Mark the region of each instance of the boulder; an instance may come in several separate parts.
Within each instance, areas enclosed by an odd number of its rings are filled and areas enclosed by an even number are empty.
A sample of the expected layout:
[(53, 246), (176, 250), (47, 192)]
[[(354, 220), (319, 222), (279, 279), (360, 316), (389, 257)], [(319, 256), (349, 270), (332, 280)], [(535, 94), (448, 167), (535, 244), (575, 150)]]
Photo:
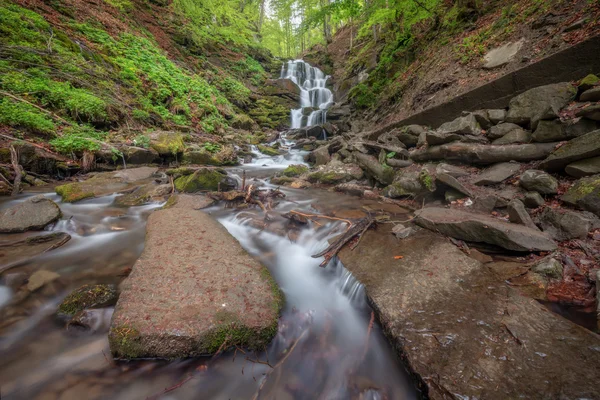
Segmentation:
[(538, 87), (527, 91), (511, 99), (506, 121), (524, 126), (530, 126), (532, 130), (535, 130), (539, 121), (547, 119), (553, 119), (557, 117), (560, 110), (575, 98), (576, 90), (570, 83), (566, 82)]
[(535, 170), (526, 170), (521, 176), (519, 182), (522, 187), (529, 191), (535, 191), (542, 194), (556, 194), (558, 191), (558, 181), (553, 177), (547, 173), (543, 171)]
[(508, 223), (486, 215), (476, 214), (472, 212), (454, 209), (436, 208), (426, 208), (415, 212), (415, 222), (422, 227), (462, 240), (473, 242), (482, 242), (502, 247), (508, 250), (519, 251), (554, 251), (557, 247), (553, 240), (545, 234), (526, 226)]
[(523, 135), (525, 131), (523, 128), (518, 125), (511, 123), (502, 123), (492, 127), (491, 129), (486, 132), (486, 137), (491, 140), (496, 140), (501, 138), (509, 134), (513, 133), (513, 135)]
[(449, 187), (469, 197), (473, 196), (472, 192), (468, 189), (461, 183), (457, 179), (446, 173), (440, 173), (436, 175), (436, 180), (440, 183)]
[(493, 69), (507, 64), (513, 60), (515, 56), (521, 48), (525, 41), (524, 39), (521, 39), (516, 42), (509, 42), (499, 47), (497, 47), (489, 51), (484, 57), (485, 63), (483, 67), (485, 69)]
[(520, 143), (527, 143), (531, 142), (531, 133), (527, 131), (523, 130), (514, 130), (500, 138), (493, 141), (492, 144), (497, 145), (511, 144)]
[(600, 104), (592, 104), (578, 111), (576, 114), (577, 117), (582, 117), (595, 121), (600, 121)]
[(540, 164), (540, 168), (553, 171), (559, 170), (565, 167), (575, 161), (600, 156), (600, 130), (596, 130), (571, 140), (566, 144), (560, 147), (554, 151)]
[(41, 288), (47, 284), (59, 278), (60, 276), (59, 274), (53, 271), (43, 270), (38, 270), (31, 275), (28, 280), (27, 284), (27, 288), (31, 293)]
[(91, 174), (91, 178), (80, 182), (74, 182), (55, 187), (55, 192), (61, 196), (63, 202), (76, 202), (84, 199), (103, 196), (130, 191), (140, 185), (151, 181), (158, 168), (152, 167), (140, 167), (136, 168), (130, 168), (113, 172)]
[(150, 133), (148, 135), (150, 139), (150, 147), (156, 151), (161, 157), (171, 157), (184, 152), (185, 144), (183, 140), (183, 135), (178, 132), (157, 130)]
[(166, 184), (158, 185), (153, 183), (149, 183), (135, 189), (130, 193), (116, 197), (114, 204), (121, 206), (139, 206), (151, 201), (164, 201), (166, 196), (172, 192), (172, 188), (170, 184)]
[(326, 165), (320, 166), (315, 170), (307, 175), (306, 179), (311, 183), (336, 184), (348, 182), (354, 180), (362, 179), (364, 175), (363, 171), (360, 166), (352, 163), (343, 163), (337, 160), (333, 160)]
[(377, 142), (389, 145), (393, 145), (399, 147), (405, 146), (406, 147), (413, 147), (417, 145), (418, 139), (418, 135), (413, 135), (404, 131), (398, 128), (385, 133), (384, 133), (377, 138)]
[(450, 122), (447, 122), (443, 124), (438, 128), (438, 132), (449, 134), (453, 133), (457, 134), (480, 135), (481, 133), (481, 127), (473, 114), (468, 114), (468, 115), (460, 117)]
[(343, 104), (335, 103), (328, 109), (327, 114), (327, 120), (336, 121), (347, 118), (351, 115), (351, 110), (349, 104)]
[(564, 122), (560, 120), (540, 121), (537, 128), (532, 136), (533, 141), (538, 142), (557, 142), (572, 139), (581, 136), (598, 129), (599, 127), (596, 122), (583, 118), (579, 118), (577, 119)]
[(117, 291), (114, 285), (101, 284), (93, 285), (88, 285), (86, 284), (77, 289), (66, 296), (59, 306), (58, 313), (61, 316), (71, 317), (83, 310), (93, 308), (100, 308), (114, 305), (117, 300)]
[(539, 143), (523, 144), (501, 145), (502, 146), (465, 143), (452, 143), (443, 145), (420, 149), (413, 151), (410, 156), (412, 160), (419, 162), (434, 160), (439, 160), (454, 161), (469, 164), (491, 164), (512, 161), (525, 162), (542, 159), (548, 156), (555, 149), (556, 143)]
[(23, 232), (31, 230), (40, 230), (49, 224), (59, 219), (61, 215), (61, 211), (58, 205), (51, 200), (41, 195), (37, 195), (4, 210), (0, 211), (0, 232), (5, 233)]
[(124, 157), (127, 164), (137, 165), (142, 164), (150, 164), (155, 162), (159, 160), (159, 153), (155, 150), (151, 148), (144, 148), (132, 146), (123, 146), (119, 149), (123, 154)]
[(411, 197), (415, 198), (424, 196), (431, 193), (436, 189), (433, 177), (430, 176), (425, 169), (425, 174), (418, 171), (408, 171), (399, 173), (391, 184), (384, 188), (382, 193), (384, 197), (392, 198)]
[(487, 110), (487, 112), (490, 122), (495, 125), (504, 122), (506, 118), (507, 112), (506, 110), (502, 109), (489, 109), (491, 110)]
[[(17, 151), (19, 158), (19, 164), (26, 170), (38, 174), (64, 177), (69, 176), (80, 170), (79, 165), (67, 157), (54, 153), (48, 151), (41, 147), (25, 142), (15, 142), (14, 146)], [(10, 164), (10, 154), (7, 149), (6, 158), (2, 157), (2, 162)]]
[(221, 169), (200, 168), (188, 175), (184, 175), (179, 177), (174, 180), (174, 186), (178, 191), (186, 193), (195, 193), (201, 191), (218, 191), (216, 190), (227, 191), (237, 187), (237, 183), (233, 178), (229, 177), (225, 171)]
[(355, 251), (343, 247), (339, 254), (340, 261), (362, 284), (393, 348), (402, 349), (402, 358), (415, 375), (424, 378), (420, 383), (430, 399), (466, 399), (571, 398), (596, 398), (598, 371), (590, 366), (600, 364), (600, 336), (552, 312), (538, 302), (523, 295), (518, 288), (512, 287), (486, 267), (468, 256), (444, 238), (424, 230), (402, 240), (395, 239), (388, 224), (374, 230), (367, 230)]
[(537, 208), (545, 204), (545, 201), (543, 197), (537, 192), (527, 192), (524, 197), (523, 201), (526, 207), (531, 208)]
[(481, 173), (474, 179), (473, 184), (480, 186), (485, 186), (496, 185), (513, 176), (520, 170), (522, 164), (516, 163), (507, 162), (496, 164), (485, 170)]
[(515, 223), (523, 225), (536, 230), (539, 230), (535, 224), (526, 210), (524, 204), (519, 199), (513, 199), (508, 205), (507, 209), (509, 217), (509, 221)]
[(547, 207), (543, 211), (538, 218), (539, 223), (543, 231), (549, 235), (554, 239), (558, 241), (562, 241), (574, 239), (585, 239), (589, 231), (600, 228), (600, 221), (597, 217), (590, 213), (584, 212), (582, 213), (565, 209), (558, 209)]
[(488, 143), (487, 139), (483, 136), (464, 135), (455, 133), (446, 133), (435, 131), (427, 131), (425, 135), (427, 144), (431, 146), (444, 144), (457, 141), (461, 142), (470, 143)]
[(133, 267), (131, 275), (122, 283), (122, 291), (115, 309), (109, 333), (109, 343), (113, 355), (118, 358), (165, 358), (169, 359), (191, 357), (214, 353), (223, 346), (227, 348), (238, 346), (255, 350), (264, 349), (277, 332), (279, 312), (282, 306), (283, 298), (268, 270), (246, 252), (235, 238), (219, 223), (207, 214), (178, 201), (175, 206), (152, 213), (147, 221), (145, 246), (142, 254)]
[[(491, 122), (489, 115), (488, 110), (478, 110), (471, 113), (479, 124), (481, 128), (485, 130), (489, 129), (495, 124)], [(464, 113), (465, 116), (469, 113)]]
[(563, 267), (560, 261), (559, 261), (554, 258), (545, 258), (533, 265), (531, 269), (532, 271), (550, 278), (557, 279), (561, 279), (563, 275)]
[(600, 217), (600, 175), (594, 175), (588, 177), (582, 178), (575, 182), (563, 196), (561, 196), (561, 200), (571, 205), (576, 206), (584, 210), (592, 212)]
[(318, 166), (327, 164), (331, 159), (329, 152), (329, 146), (321, 146), (309, 154), (309, 161), (313, 162), (315, 166)]
[(565, 172), (571, 176), (579, 178), (596, 174), (600, 174), (600, 157), (595, 157), (587, 159), (580, 160), (570, 164), (565, 167)]
[(391, 184), (394, 179), (395, 174), (393, 169), (386, 165), (382, 165), (377, 158), (369, 155), (356, 152), (352, 153), (361, 167), (369, 175), (382, 184), (387, 185)]
[(441, 163), (436, 166), (436, 174), (446, 173), (447, 174), (455, 178), (457, 178), (470, 175), (470, 172), (469, 172), (462, 168), (461, 167), (448, 164), (444, 163)]
[(585, 102), (595, 102), (600, 101), (600, 86), (599, 86), (587, 90), (582, 93), (580, 97), (580, 101)]

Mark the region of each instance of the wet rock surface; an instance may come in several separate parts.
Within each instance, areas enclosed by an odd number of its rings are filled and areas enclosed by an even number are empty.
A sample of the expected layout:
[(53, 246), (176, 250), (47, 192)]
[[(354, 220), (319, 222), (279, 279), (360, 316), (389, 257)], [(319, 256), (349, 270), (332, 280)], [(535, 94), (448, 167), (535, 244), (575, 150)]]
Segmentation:
[(123, 358), (157, 357), (174, 358), (214, 353), (227, 340), (227, 347), (238, 345), (258, 349), (267, 344), (276, 332), (281, 299), (279, 290), (273, 283), (267, 270), (247, 253), (222, 225), (203, 212), (187, 206), (194, 200), (184, 197), (175, 202), (175, 206), (155, 212), (149, 217), (144, 251), (124, 284), (113, 318), (109, 335), (111, 350), (115, 356)]
[(480, 186), (496, 185), (511, 177), (517, 173), (520, 169), (521, 165), (517, 163), (500, 163), (492, 166), (488, 169), (485, 170), (474, 179), (473, 184)]
[(0, 212), (0, 232), (7, 233), (22, 232), (32, 230), (40, 230), (49, 224), (59, 219), (61, 215), (61, 211), (57, 204), (42, 195), (38, 195), (7, 209)]
[(385, 228), (367, 232), (357, 250), (343, 249), (339, 255), (342, 262), (363, 284), (386, 333), (430, 398), (445, 399), (456, 396), (466, 398), (594, 398), (597, 394), (598, 369), (588, 367), (600, 363), (600, 336), (548, 311), (538, 302), (524, 296), (475, 260), (468, 257), (440, 236), (424, 231), (399, 241)]

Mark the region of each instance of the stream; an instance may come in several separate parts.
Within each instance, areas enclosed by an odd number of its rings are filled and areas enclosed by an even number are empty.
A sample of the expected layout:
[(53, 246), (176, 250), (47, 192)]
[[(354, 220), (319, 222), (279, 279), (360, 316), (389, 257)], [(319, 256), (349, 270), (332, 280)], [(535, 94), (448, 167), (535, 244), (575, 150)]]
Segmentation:
[[(0, 275), (0, 386), (3, 399), (253, 399), (357, 399), (372, 400), (417, 398), (418, 394), (395, 352), (384, 336), (367, 301), (363, 286), (334, 258), (325, 268), (318, 267), (323, 259), (310, 257), (327, 247), (328, 241), (346, 228), (342, 222), (324, 220), (290, 232), (259, 229), (253, 221), (265, 218), (261, 209), (235, 210), (217, 204), (207, 209), (248, 251), (268, 267), (286, 298), (276, 337), (263, 352), (254, 353), (232, 350), (211, 358), (199, 358), (176, 361), (147, 360), (116, 362), (111, 359), (107, 338), (113, 308), (95, 310), (92, 330), (66, 329), (66, 322), (56, 316), (57, 305), (71, 291), (84, 284), (108, 283), (119, 284), (126, 270), (131, 268), (143, 250), (146, 216), (163, 205), (159, 203), (127, 208), (113, 205), (115, 195), (68, 204), (47, 189), (43, 194), (58, 203), (64, 216), (45, 230), (70, 233), (72, 239), (62, 247), (25, 261)], [(376, 202), (327, 191), (280, 188), (287, 196), (274, 209), (278, 213), (296, 210), (308, 213), (326, 213), (342, 218), (357, 218), (382, 207)], [(300, 109), (291, 111), (294, 128), (325, 121), (327, 109), (333, 100), (322, 72), (299, 60), (287, 62), (282, 69), (282, 77), (291, 77), (305, 92)], [(270, 188), (269, 177), (289, 165), (303, 163), (304, 152), (290, 148), (292, 143), (283, 136), (279, 140), (282, 149), (289, 149), (284, 156), (266, 157), (253, 148), (256, 156), (251, 163), (229, 169), (230, 175), (241, 181), (242, 168), (254, 184)], [(56, 272), (61, 276), (33, 293), (24, 289), (12, 290), (8, 282), (42, 269)], [(32, 192), (2, 201), (0, 209), (6, 208), (37, 193)], [(0, 244), (12, 242), (38, 233), (0, 235)], [(387, 211), (401, 213), (402, 209)]]

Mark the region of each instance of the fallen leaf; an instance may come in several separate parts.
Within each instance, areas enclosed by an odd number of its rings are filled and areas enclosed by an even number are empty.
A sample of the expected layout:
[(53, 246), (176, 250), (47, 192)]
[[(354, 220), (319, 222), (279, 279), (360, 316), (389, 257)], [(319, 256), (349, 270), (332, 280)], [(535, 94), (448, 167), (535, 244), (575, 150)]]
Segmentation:
[(399, 255), (398, 256), (394, 256), (394, 259), (399, 260), (399, 259), (403, 259), (403, 256)]

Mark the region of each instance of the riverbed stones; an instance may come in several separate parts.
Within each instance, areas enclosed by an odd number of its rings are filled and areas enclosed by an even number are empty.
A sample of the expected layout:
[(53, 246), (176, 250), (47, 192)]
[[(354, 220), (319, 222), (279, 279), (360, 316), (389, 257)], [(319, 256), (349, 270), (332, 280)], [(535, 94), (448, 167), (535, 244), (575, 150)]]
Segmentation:
[(486, 137), (491, 140), (496, 140), (514, 132), (518, 134), (523, 134), (521, 133), (526, 131), (518, 125), (511, 123), (502, 123), (492, 127), (486, 132)]
[(155, 167), (139, 167), (137, 168), (130, 168), (113, 172), (108, 172), (91, 174), (88, 179), (78, 182), (68, 183), (55, 188), (56, 193), (61, 196), (63, 202), (75, 202), (89, 198), (99, 197), (113, 194), (126, 192), (131, 190), (137, 186), (151, 181), (153, 176), (159, 169)]
[(159, 153), (155, 150), (151, 148), (144, 148), (132, 146), (124, 146), (120, 149), (124, 157), (127, 164), (137, 165), (142, 164), (149, 164), (155, 162), (159, 159)]
[(487, 109), (487, 114), (491, 123), (495, 125), (500, 123), (504, 121), (506, 118), (507, 111), (503, 109), (489, 109), (488, 111)]
[(385, 333), (410, 368), (419, 385), (431, 399), (446, 399), (456, 397), (475, 399), (558, 398), (593, 398), (597, 395), (598, 370), (589, 365), (600, 365), (600, 337), (549, 311), (541, 304), (524, 296), (475, 260), (470, 258), (445, 239), (425, 230), (399, 241), (390, 233), (391, 227), (383, 226), (375, 230), (366, 232), (355, 251), (345, 248), (338, 254), (345, 267), (363, 284)]
[(533, 141), (538, 142), (557, 142), (572, 139), (581, 136), (598, 129), (598, 123), (584, 118), (576, 118), (576, 119), (564, 122), (560, 120), (540, 121), (535, 131), (532, 136)]
[(481, 127), (473, 114), (468, 114), (468, 115), (457, 118), (454, 120), (443, 124), (439, 127), (438, 132), (447, 134), (451, 134), (480, 135), (481, 133)]
[(440, 173), (436, 175), (436, 180), (441, 183), (469, 197), (473, 196), (472, 192), (461, 183), (457, 179), (446, 173)]
[(541, 194), (549, 195), (550, 194), (556, 194), (558, 190), (558, 181), (553, 177), (547, 173), (543, 171), (537, 170), (526, 170), (521, 176), (519, 180), (520, 185), (524, 188), (529, 191), (535, 191)]
[(587, 159), (580, 160), (570, 164), (565, 167), (565, 171), (568, 175), (579, 178), (592, 175), (600, 174), (600, 157), (595, 157)]
[(551, 258), (545, 258), (533, 265), (532, 270), (537, 273), (554, 279), (561, 279), (563, 274), (563, 267), (561, 262), (554, 258), (550, 257)]
[(172, 186), (168, 184), (157, 185), (153, 183), (148, 183), (135, 189), (130, 193), (120, 196), (115, 199), (115, 204), (122, 206), (139, 206), (151, 201), (163, 201), (167, 195), (169, 195), (172, 191)]
[(575, 182), (563, 196), (561, 196), (561, 200), (568, 204), (575, 206), (600, 216), (600, 175), (595, 175), (583, 178), (582, 178)]
[(520, 129), (522, 130), (514, 130), (508, 133), (500, 138), (493, 141), (492, 144), (497, 145), (511, 144), (524, 143), (528, 143), (532, 140), (530, 132)]
[(324, 165), (328, 163), (331, 159), (331, 157), (329, 153), (329, 146), (321, 146), (315, 150), (310, 153), (309, 157), (309, 161), (313, 162), (315, 166)]
[(600, 156), (600, 130), (596, 130), (571, 140), (566, 144), (560, 147), (554, 151), (540, 164), (540, 168), (553, 171), (559, 170), (576, 161), (593, 157)]
[(395, 172), (392, 168), (386, 165), (381, 164), (378, 159), (372, 156), (358, 152), (354, 152), (353, 154), (359, 164), (367, 174), (382, 184), (387, 185), (391, 184), (394, 179)]
[(524, 205), (522, 201), (517, 199), (513, 199), (508, 205), (507, 209), (509, 217), (509, 221), (515, 223), (523, 225), (535, 230), (539, 230), (535, 224), (526, 210)]
[(550, 251), (555, 250), (557, 246), (551, 238), (540, 231), (521, 225), (508, 223), (492, 217), (461, 210), (432, 207), (420, 210), (415, 213), (415, 222), (422, 227), (462, 240), (474, 242), (481, 242), (490, 244), (514, 251)]
[(560, 110), (574, 99), (577, 91), (570, 83), (566, 82), (542, 86), (531, 89), (511, 99), (506, 121), (524, 126), (530, 126), (532, 130), (536, 129), (537, 125), (540, 120), (553, 119), (557, 117)]
[(455, 161), (467, 164), (479, 164), (484, 165), (510, 161), (525, 162), (542, 159), (548, 156), (555, 148), (556, 143), (541, 143), (498, 145), (489, 145), (466, 143), (452, 143), (442, 145), (419, 149), (411, 153), (411, 159), (418, 162), (437, 160)]
[(41, 195), (37, 195), (0, 212), (0, 232), (7, 233), (23, 232), (31, 230), (40, 230), (49, 224), (59, 219), (61, 215), (60, 207), (51, 200)]
[(347, 182), (364, 178), (364, 172), (359, 165), (352, 163), (344, 163), (338, 160), (332, 160), (326, 165), (317, 167), (314, 171), (310, 172), (306, 177), (307, 180), (312, 183), (335, 184)]
[(544, 198), (537, 192), (527, 192), (524, 196), (524, 197), (523, 201), (525, 206), (529, 208), (537, 208), (543, 205), (545, 202)]
[(539, 215), (538, 219), (543, 231), (548, 234), (554, 239), (558, 241), (562, 241), (574, 239), (585, 239), (589, 231), (600, 228), (600, 220), (592, 214), (585, 212), (583, 213), (561, 208), (556, 209), (548, 207)]
[(600, 101), (600, 86), (599, 86), (587, 90), (582, 93), (580, 97), (580, 101), (585, 102), (593, 102)]
[(109, 334), (109, 341), (112, 353), (119, 358), (136, 358), (155, 357), (171, 359), (215, 353), (223, 344), (226, 349), (235, 346), (263, 349), (276, 333), (279, 311), (282, 305), (282, 295), (265, 267), (248, 254), (223, 226), (204, 212), (191, 208), (176, 206), (151, 213), (147, 223), (145, 248), (135, 264), (131, 274), (122, 285), (122, 292), (116, 306)]
[(513, 176), (520, 170), (521, 164), (515, 163), (506, 162), (496, 164), (485, 170), (476, 177), (472, 184), (479, 186), (489, 186), (498, 184)]

